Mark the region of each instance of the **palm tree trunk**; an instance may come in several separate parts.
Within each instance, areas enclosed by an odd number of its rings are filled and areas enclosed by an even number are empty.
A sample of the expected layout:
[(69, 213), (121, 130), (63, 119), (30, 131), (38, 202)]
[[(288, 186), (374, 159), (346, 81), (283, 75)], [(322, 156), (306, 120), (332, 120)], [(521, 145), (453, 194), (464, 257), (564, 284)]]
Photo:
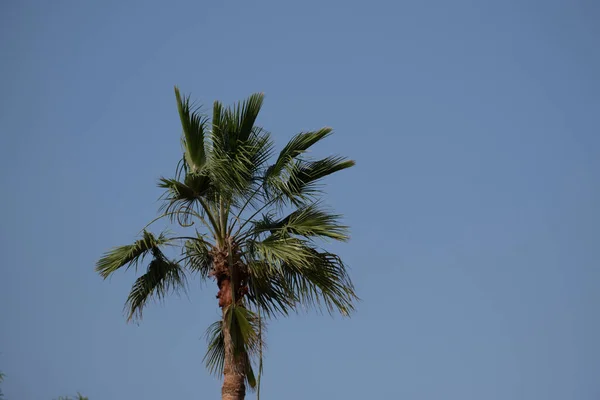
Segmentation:
[(228, 326), (224, 322), (223, 329), (225, 349), (224, 372), (224, 378), (222, 388), (222, 400), (243, 400), (245, 397), (245, 386), (244, 365), (237, 361), (233, 351), (233, 346), (231, 341), (231, 337)]
[(241, 304), (241, 299), (245, 293), (241, 288), (247, 289), (245, 285), (242, 285), (238, 270), (240, 262), (239, 252), (235, 250), (235, 247), (229, 241), (228, 250), (213, 249), (213, 270), (212, 274), (217, 278), (219, 306), (223, 310), (222, 329), (225, 349), (224, 370), (224, 378), (222, 388), (222, 400), (242, 400), (245, 398), (246, 358), (234, 355), (234, 348), (231, 336), (230, 328), (226, 322), (226, 310), (232, 303)]

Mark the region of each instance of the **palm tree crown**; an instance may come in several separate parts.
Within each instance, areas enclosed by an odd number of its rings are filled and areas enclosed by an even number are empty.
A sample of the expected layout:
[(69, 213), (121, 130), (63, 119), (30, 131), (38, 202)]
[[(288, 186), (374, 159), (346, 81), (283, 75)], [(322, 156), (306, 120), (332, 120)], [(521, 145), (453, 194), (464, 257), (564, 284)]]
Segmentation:
[[(136, 267), (146, 261), (144, 272), (135, 282), (125, 304), (128, 320), (141, 318), (144, 307), (152, 297), (162, 299), (168, 294), (185, 288), (189, 276), (197, 275), (203, 280), (214, 278), (218, 287), (218, 302), (224, 317), (208, 328), (209, 346), (205, 360), (210, 371), (225, 375), (223, 398), (243, 398), (245, 388), (226, 387), (229, 375), (245, 380), (252, 388), (257, 383), (251, 366), (262, 350), (262, 318), (288, 314), (301, 308), (314, 308), (349, 315), (357, 298), (345, 266), (340, 258), (320, 247), (329, 240), (344, 241), (348, 239), (348, 228), (341, 224), (339, 215), (330, 212), (321, 202), (321, 178), (354, 165), (353, 161), (335, 155), (314, 161), (306, 156), (307, 149), (333, 133), (330, 128), (297, 134), (276, 155), (270, 134), (255, 123), (263, 102), (263, 94), (253, 94), (246, 100), (230, 107), (214, 102), (211, 119), (192, 104), (189, 96), (182, 96), (176, 86), (175, 94), (183, 132), (182, 139), (183, 156), (173, 178), (160, 178), (158, 185), (165, 190), (160, 215), (143, 229), (139, 240), (130, 245), (113, 248), (97, 262), (96, 270), (104, 279), (123, 267)], [(150, 225), (163, 218), (192, 233), (183, 236), (164, 231), (158, 234), (149, 232)], [(174, 246), (180, 250), (175, 258), (168, 256), (164, 250)]]

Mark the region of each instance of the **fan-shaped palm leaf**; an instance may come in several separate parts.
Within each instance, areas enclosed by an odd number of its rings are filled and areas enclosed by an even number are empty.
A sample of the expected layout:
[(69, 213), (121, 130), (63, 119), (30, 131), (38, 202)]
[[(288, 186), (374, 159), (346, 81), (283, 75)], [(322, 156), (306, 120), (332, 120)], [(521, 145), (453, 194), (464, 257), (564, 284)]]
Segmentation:
[(273, 220), (267, 215), (263, 216), (263, 219), (254, 223), (254, 228), (248, 232), (252, 235), (258, 235), (265, 232), (276, 233), (285, 236), (292, 234), (303, 236), (307, 238), (313, 237), (328, 238), (336, 240), (344, 241), (348, 239), (348, 227), (339, 223), (341, 215), (331, 214), (321, 207), (319, 203), (315, 203), (299, 208), (280, 220)]
[(161, 300), (169, 293), (185, 288), (186, 279), (185, 274), (181, 267), (176, 263), (167, 259), (162, 253), (156, 252), (154, 258), (148, 265), (147, 272), (138, 278), (135, 282), (127, 299), (125, 307), (129, 321), (135, 317), (141, 318), (143, 309), (149, 299), (155, 297)]
[(181, 96), (179, 89), (175, 86), (175, 92), (178, 110), (184, 135), (182, 139), (185, 152), (185, 158), (187, 165), (191, 167), (194, 172), (201, 169), (204, 165), (206, 161), (205, 134), (207, 128), (208, 118), (200, 114), (198, 109), (192, 109), (189, 96)]
[(137, 264), (147, 255), (158, 250), (160, 246), (168, 245), (173, 239), (168, 236), (164, 231), (157, 238), (151, 233), (144, 230), (142, 238), (131, 245), (128, 245), (116, 247), (106, 253), (96, 264), (96, 271), (105, 279), (117, 270), (126, 265), (137, 267)]

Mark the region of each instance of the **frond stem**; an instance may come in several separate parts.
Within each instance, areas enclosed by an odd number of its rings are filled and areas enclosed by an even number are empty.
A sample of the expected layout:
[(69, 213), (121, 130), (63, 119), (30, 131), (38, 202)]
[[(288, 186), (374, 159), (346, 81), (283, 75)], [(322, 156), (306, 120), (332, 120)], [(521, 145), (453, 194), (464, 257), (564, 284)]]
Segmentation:
[[(239, 223), (240, 221), (241, 215), (246, 208), (254, 197), (262, 188), (263, 187), (259, 185), (255, 191), (250, 195), (248, 199), (245, 203), (240, 209), (238, 213), (235, 218)], [(235, 220), (231, 225), (228, 230), (230, 236), (235, 226)]]

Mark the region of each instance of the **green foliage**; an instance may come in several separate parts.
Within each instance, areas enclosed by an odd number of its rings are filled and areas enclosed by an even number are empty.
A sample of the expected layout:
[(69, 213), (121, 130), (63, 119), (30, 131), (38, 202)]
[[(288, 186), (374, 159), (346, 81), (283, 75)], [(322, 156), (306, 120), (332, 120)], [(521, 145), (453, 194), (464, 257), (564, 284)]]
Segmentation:
[[(173, 178), (160, 178), (158, 185), (164, 191), (162, 213), (143, 230), (141, 238), (132, 244), (113, 248), (96, 263), (96, 270), (104, 279), (123, 268), (137, 267), (145, 262), (146, 270), (134, 283), (125, 305), (128, 320), (141, 318), (143, 309), (151, 298), (162, 300), (167, 294), (187, 289), (188, 276), (195, 274), (203, 280), (210, 279), (215, 251), (238, 252), (243, 262), (249, 294), (224, 309), (223, 320), (213, 323), (207, 331), (208, 349), (205, 359), (208, 369), (217, 375), (223, 372), (225, 354), (229, 348), (243, 367), (250, 388), (256, 386), (262, 370), (263, 317), (273, 317), (304, 309), (317, 309), (349, 315), (357, 298), (345, 265), (339, 257), (321, 248), (327, 240), (345, 241), (349, 238), (348, 227), (341, 222), (341, 216), (328, 210), (321, 201), (323, 178), (354, 165), (354, 161), (335, 155), (315, 160), (306, 156), (311, 147), (333, 134), (329, 127), (296, 135), (276, 154), (270, 133), (255, 124), (265, 97), (260, 93), (251, 95), (246, 101), (227, 107), (218, 102), (213, 103), (211, 118), (205, 115), (175, 88), (176, 103), (181, 124), (183, 154)], [(191, 236), (154, 235), (145, 229), (164, 218), (184, 229), (194, 229)], [(179, 249), (181, 257), (167, 257), (167, 247)], [(255, 377), (251, 364), (258, 359), (259, 377)]]
[(282, 150), (279, 155), (276, 161), (267, 171), (266, 176), (267, 178), (279, 176), (285, 168), (310, 147), (317, 142), (330, 135), (333, 130), (328, 127), (312, 132), (301, 133), (294, 136)]
[(299, 208), (285, 217), (279, 220), (273, 220), (267, 215), (263, 215), (262, 220), (255, 221), (253, 228), (248, 232), (252, 235), (256, 236), (266, 232), (276, 233), (281, 237), (289, 237), (293, 235), (303, 236), (307, 238), (313, 238), (313, 237), (334, 239), (335, 240), (344, 241), (348, 239), (348, 227), (341, 224), (339, 220), (341, 216), (332, 214), (321, 208), (317, 202), (309, 205)]
[(191, 167), (194, 172), (202, 168), (206, 161), (205, 137), (205, 133), (207, 126), (208, 119), (199, 113), (200, 109), (194, 109), (190, 102), (190, 96), (182, 97), (178, 88), (175, 88), (175, 92), (177, 104), (183, 131), (183, 135), (182, 140), (185, 151), (185, 158), (187, 165)]
[(158, 250), (155, 256), (149, 264), (146, 273), (139, 277), (135, 282), (126, 302), (125, 308), (128, 314), (128, 320), (133, 319), (136, 314), (140, 319), (142, 316), (142, 311), (147, 301), (153, 296), (159, 299), (163, 299), (169, 293), (185, 288), (185, 275), (183, 270), (179, 264), (169, 260)]
[(218, 376), (222, 374), (224, 366), (226, 347), (223, 327), (225, 326), (230, 335), (231, 341), (231, 350), (237, 360), (243, 365), (245, 377), (250, 388), (256, 389), (256, 378), (252, 366), (252, 359), (261, 356), (263, 346), (261, 332), (262, 328), (260, 319), (258, 315), (244, 307), (232, 304), (225, 309), (223, 320), (215, 322), (208, 327), (206, 334), (208, 345), (208, 349), (206, 354), (204, 360), (209, 371)]
[[(338, 311), (343, 315), (348, 315), (354, 309), (353, 303), (356, 298), (351, 282), (342, 259), (331, 253), (316, 251), (307, 241), (297, 238), (273, 234), (262, 240), (256, 241), (249, 240), (247, 253), (252, 277), (259, 276), (261, 282), (258, 286), (253, 280), (249, 300), (261, 308), (266, 315), (271, 316), (278, 313), (286, 314), (290, 311), (297, 311), (297, 306), (319, 309), (324, 306), (328, 312)], [(271, 283), (264, 286), (265, 280)]]
[(160, 246), (167, 244), (170, 240), (165, 233), (161, 233), (157, 238), (151, 233), (144, 230), (142, 238), (131, 245), (119, 246), (106, 253), (96, 264), (96, 271), (105, 279), (117, 270), (124, 266), (132, 266), (137, 267), (138, 263), (144, 259), (149, 254), (156, 254), (160, 253)]
[(73, 398), (69, 396), (61, 396), (56, 400), (89, 400), (89, 398), (84, 396), (79, 393), (78, 392), (75, 398)]
[(207, 368), (211, 374), (220, 375), (223, 371), (225, 355), (225, 346), (221, 320), (219, 320), (210, 325), (206, 332), (206, 336), (208, 344), (208, 348), (204, 358)]
[(191, 239), (186, 241), (184, 245), (184, 253), (186, 256), (185, 261), (187, 269), (191, 272), (195, 272), (199, 273), (202, 279), (208, 279), (212, 264), (212, 259), (209, 253), (208, 243), (200, 238), (198, 239)]

